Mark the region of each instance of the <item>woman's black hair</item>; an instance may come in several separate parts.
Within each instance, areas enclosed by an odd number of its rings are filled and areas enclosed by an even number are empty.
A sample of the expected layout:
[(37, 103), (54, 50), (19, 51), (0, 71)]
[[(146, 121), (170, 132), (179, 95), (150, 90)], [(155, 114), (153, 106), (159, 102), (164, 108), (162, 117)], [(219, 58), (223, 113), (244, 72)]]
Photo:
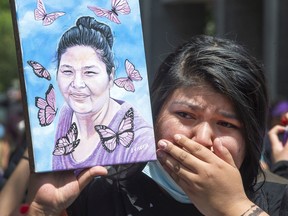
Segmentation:
[(212, 86), (215, 90), (225, 96), (232, 102), (243, 125), (243, 134), (245, 139), (246, 147), (245, 157), (240, 169), (245, 190), (255, 185), (260, 168), (260, 159), (263, 142), (263, 138), (265, 134), (268, 105), (268, 99), (264, 73), (261, 64), (244, 49), (245, 48), (230, 40), (201, 35), (194, 37), (171, 54), (165, 59), (155, 76), (151, 91), (152, 95), (152, 104), (154, 120), (155, 122), (162, 106), (170, 95), (178, 88), (202, 85), (207, 83)]
[(57, 55), (58, 66), (59, 68), (59, 63), (61, 59), (62, 54), (65, 53), (68, 48), (75, 46), (88, 46), (93, 48), (100, 56), (102, 60), (106, 65), (108, 75), (110, 75), (114, 67), (114, 58), (112, 50), (113, 44), (113, 36), (111, 30), (109, 26), (103, 23), (98, 22), (94, 17), (84, 16), (79, 18), (76, 22), (76, 26), (74, 26), (67, 30), (62, 36), (59, 42), (58, 46)]

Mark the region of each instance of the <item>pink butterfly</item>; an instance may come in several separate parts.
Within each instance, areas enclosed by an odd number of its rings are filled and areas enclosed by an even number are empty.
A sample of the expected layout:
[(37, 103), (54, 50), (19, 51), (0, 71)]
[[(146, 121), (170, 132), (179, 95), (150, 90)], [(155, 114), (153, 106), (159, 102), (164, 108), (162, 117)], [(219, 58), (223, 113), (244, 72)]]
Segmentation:
[(134, 118), (134, 113), (133, 108), (131, 108), (126, 112), (124, 117), (120, 123), (118, 128), (118, 132), (115, 132), (110, 128), (104, 125), (97, 125), (96, 124), (95, 129), (98, 133), (100, 137), (102, 145), (106, 151), (110, 153), (114, 151), (119, 144), (127, 148), (131, 145), (134, 139), (134, 130), (133, 132), (134, 126), (134, 122), (133, 124)]
[(99, 7), (95, 6), (88, 6), (88, 8), (94, 12), (97, 16), (101, 17), (105, 17), (114, 22), (118, 24), (120, 24), (121, 23), (118, 17), (119, 13), (120, 14), (126, 15), (129, 14), (131, 10), (127, 0), (112, 0), (111, 5), (112, 5), (112, 9), (111, 10), (103, 9)]
[(68, 131), (64, 137), (60, 138), (56, 141), (56, 144), (53, 153), (53, 155), (58, 156), (63, 155), (67, 155), (73, 152), (74, 152), (75, 148), (79, 145), (80, 141), (80, 139), (77, 139), (78, 135), (78, 130), (75, 122), (73, 122)]
[(51, 77), (49, 72), (39, 63), (35, 61), (33, 61), (31, 60), (26, 62), (32, 67), (34, 72), (38, 77), (48, 79), (46, 80), (51, 80)]
[(50, 125), (53, 121), (55, 117), (57, 112), (56, 105), (56, 101), (54, 89), (52, 84), (50, 84), (48, 89), (45, 94), (46, 95), (45, 99), (44, 99), (40, 97), (35, 97), (35, 104), (38, 109), (39, 107), (38, 116), (39, 122), (41, 126), (46, 126)]
[(42, 20), (42, 24), (45, 26), (52, 24), (57, 18), (64, 15), (66, 13), (62, 12), (57, 12), (49, 13), (47, 14), (44, 4), (42, 0), (37, 0), (37, 7), (34, 11), (34, 16), (35, 20)]
[(133, 82), (134, 81), (141, 81), (142, 79), (142, 78), (138, 70), (135, 70), (135, 66), (128, 60), (126, 58), (125, 63), (125, 67), (127, 75), (127, 77), (123, 77), (115, 79), (114, 82), (118, 87), (123, 88), (127, 91), (135, 92), (135, 88)]

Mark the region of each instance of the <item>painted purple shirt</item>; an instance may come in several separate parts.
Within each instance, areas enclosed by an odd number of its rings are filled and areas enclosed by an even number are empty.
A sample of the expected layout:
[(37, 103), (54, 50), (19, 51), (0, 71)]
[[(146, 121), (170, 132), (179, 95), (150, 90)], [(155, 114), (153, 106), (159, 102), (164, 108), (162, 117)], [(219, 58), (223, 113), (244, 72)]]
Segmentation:
[[(127, 148), (119, 144), (114, 151), (110, 153), (104, 149), (100, 141), (97, 146), (86, 160), (80, 162), (74, 160), (72, 154), (59, 156), (53, 156), (53, 170), (79, 169), (80, 168), (90, 167), (96, 165), (105, 165), (120, 164), (140, 162), (156, 160), (154, 132), (152, 126), (147, 123), (144, 118), (140, 116), (138, 112), (134, 108), (134, 140), (131, 145)], [(61, 110), (57, 132), (56, 136), (56, 140), (61, 137), (65, 136), (66, 133), (72, 123), (73, 112), (70, 107), (66, 105)], [(118, 131), (119, 125), (125, 114), (131, 106), (126, 102), (121, 101), (117, 100), (117, 101), (121, 106), (120, 110), (117, 112), (108, 126), (114, 131)]]

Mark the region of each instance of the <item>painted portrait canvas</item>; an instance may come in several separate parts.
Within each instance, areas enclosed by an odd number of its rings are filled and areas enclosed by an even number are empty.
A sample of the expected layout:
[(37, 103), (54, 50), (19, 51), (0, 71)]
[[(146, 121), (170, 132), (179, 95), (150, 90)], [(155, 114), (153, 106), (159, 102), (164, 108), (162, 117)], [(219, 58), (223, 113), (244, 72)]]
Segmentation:
[(81, 1), (73, 0), (60, 1), (54, 0), (11, 0), (16, 44), (18, 53), (20, 80), (26, 117), (26, 129), (29, 140), (29, 153), (31, 168), (33, 172), (46, 172), (64, 170), (76, 170), (97, 165), (106, 166), (137, 163), (156, 160), (156, 152), (147, 73), (139, 0), (85, 0)]

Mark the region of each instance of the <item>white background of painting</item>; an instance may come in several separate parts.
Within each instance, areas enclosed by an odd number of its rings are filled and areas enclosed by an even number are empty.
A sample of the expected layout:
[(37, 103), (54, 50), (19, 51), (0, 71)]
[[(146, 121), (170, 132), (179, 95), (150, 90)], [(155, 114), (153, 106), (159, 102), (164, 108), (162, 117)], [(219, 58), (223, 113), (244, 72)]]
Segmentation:
[[(57, 65), (56, 56), (56, 51), (58, 42), (62, 34), (74, 24), (79, 16), (93, 16), (99, 21), (108, 24), (112, 29), (114, 36), (114, 51), (116, 67), (116, 78), (126, 76), (124, 63), (125, 59), (129, 59), (141, 73), (143, 80), (139, 82), (134, 82), (135, 88), (135, 93), (128, 92), (121, 88), (114, 86), (111, 92), (111, 96), (115, 98), (124, 100), (132, 104), (142, 115), (146, 120), (152, 124), (150, 101), (148, 86), (147, 70), (146, 65), (139, 5), (138, 0), (127, 0), (132, 12), (128, 15), (119, 15), (121, 24), (114, 23), (105, 18), (98, 17), (86, 6), (98, 6), (107, 9), (111, 9), (111, 2), (108, 0), (89, 0), (85, 1), (71, 0), (60, 1), (56, 0), (43, 0), (47, 13), (62, 11), (67, 14), (59, 18), (52, 24), (48, 26), (43, 26), (41, 21), (34, 20), (34, 10), (37, 4), (35, 0), (16, 0), (17, 19), (21, 44), (26, 92), (29, 112), (31, 136), (33, 145), (33, 150), (35, 161), (35, 170), (38, 172), (48, 171), (52, 169), (52, 154), (54, 147), (54, 136), (55, 130), (58, 120), (58, 114), (52, 124), (42, 128), (37, 117), (38, 109), (35, 105), (35, 96), (44, 98), (50, 83), (53, 84), (56, 94), (57, 106), (59, 111), (63, 103), (63, 99), (58, 89), (56, 78), (56, 69)], [(51, 81), (39, 78), (33, 73), (32, 69), (27, 63), (28, 60), (36, 61), (42, 64), (50, 73), (52, 77)]]

